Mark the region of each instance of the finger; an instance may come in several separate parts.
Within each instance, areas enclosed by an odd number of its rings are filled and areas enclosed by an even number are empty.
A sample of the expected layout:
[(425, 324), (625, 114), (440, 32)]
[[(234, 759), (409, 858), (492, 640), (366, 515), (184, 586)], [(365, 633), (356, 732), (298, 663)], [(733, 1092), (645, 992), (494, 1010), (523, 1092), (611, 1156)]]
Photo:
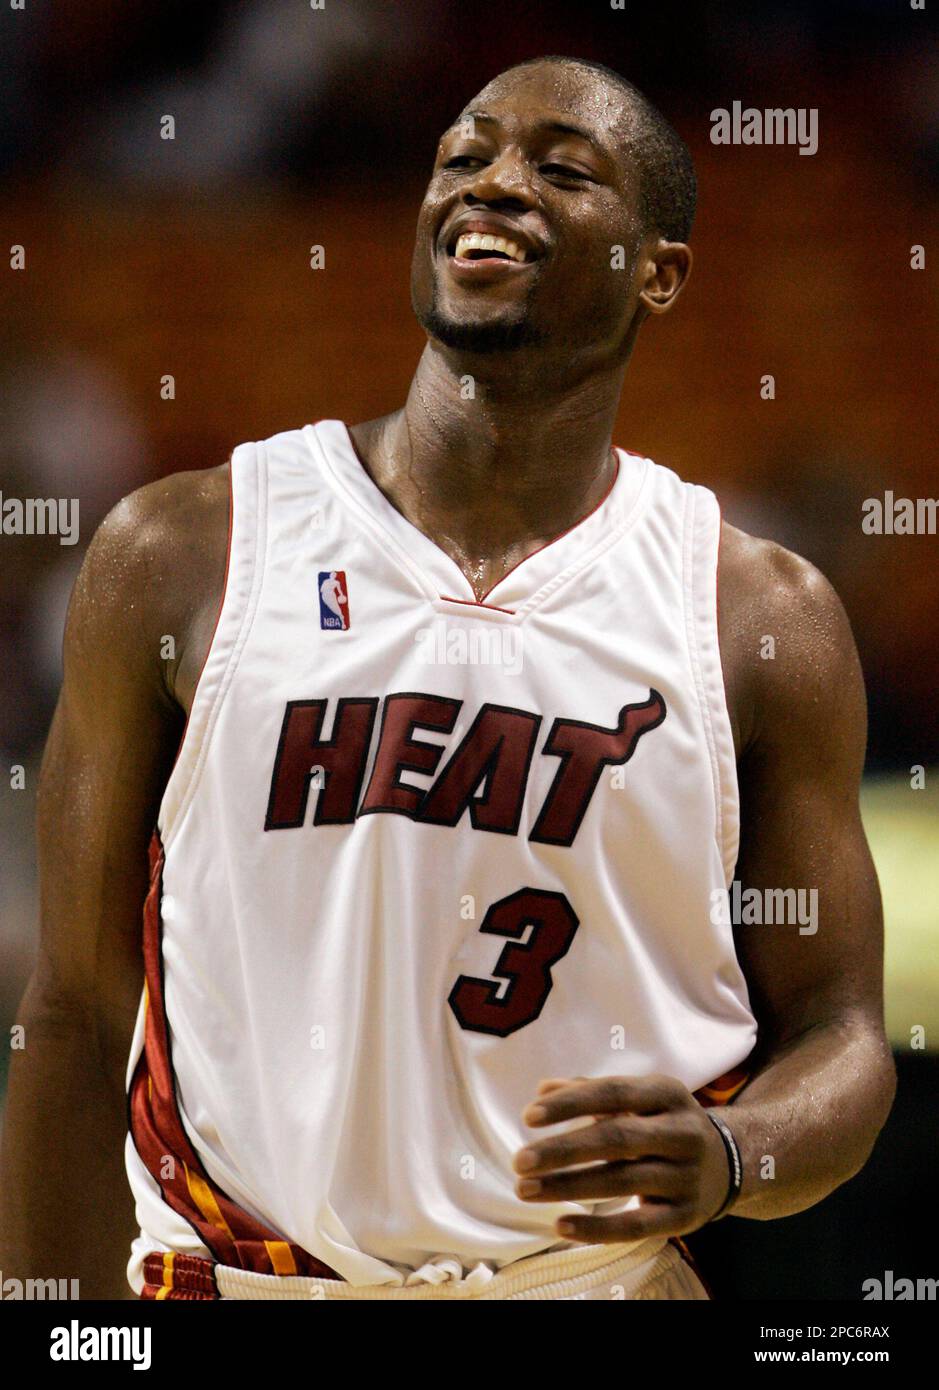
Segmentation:
[(595, 1124), (532, 1141), (516, 1154), (513, 1163), (515, 1171), (527, 1177), (590, 1162), (653, 1159), (676, 1161), (691, 1159), (695, 1156), (696, 1137), (682, 1117), (621, 1115), (601, 1117)]
[(656, 1075), (645, 1077), (621, 1077), (593, 1078), (572, 1082), (540, 1095), (522, 1114), (523, 1121), (531, 1127), (552, 1124), (567, 1119), (628, 1111), (637, 1114), (659, 1113), (694, 1101), (686, 1087), (674, 1078)]
[(535, 1202), (553, 1202), (622, 1199), (637, 1195), (645, 1199), (652, 1197), (672, 1201), (684, 1201), (689, 1193), (686, 1171), (675, 1165), (651, 1162), (635, 1163), (601, 1163), (568, 1173), (538, 1178), (521, 1178), (516, 1185), (517, 1195), (524, 1200)]
[(567, 1079), (546, 1079), (539, 1082), (535, 1092), (539, 1096), (573, 1083)]
[(555, 1230), (563, 1238), (589, 1244), (640, 1240), (655, 1236), (683, 1235), (693, 1228), (695, 1220), (693, 1209), (687, 1205), (674, 1205), (670, 1203), (644, 1203), (638, 1209), (606, 1216), (565, 1216), (556, 1223)]

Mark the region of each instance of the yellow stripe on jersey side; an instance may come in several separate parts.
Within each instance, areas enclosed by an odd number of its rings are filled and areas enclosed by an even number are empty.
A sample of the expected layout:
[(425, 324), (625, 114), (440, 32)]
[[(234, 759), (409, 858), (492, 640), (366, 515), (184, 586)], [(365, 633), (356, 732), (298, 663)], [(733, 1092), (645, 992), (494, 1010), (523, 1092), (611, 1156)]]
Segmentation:
[(264, 1243), (271, 1261), (272, 1267), (275, 1275), (282, 1276), (295, 1275), (297, 1271), (296, 1264), (288, 1243), (280, 1241), (265, 1240)]
[(199, 1175), (191, 1172), (187, 1165), (183, 1164), (188, 1189), (193, 1200), (206, 1221), (224, 1232), (233, 1241), (234, 1236), (223, 1216), (212, 1191)]
[(725, 1104), (739, 1092), (749, 1081), (750, 1077), (745, 1075), (742, 1079), (727, 1086), (720, 1088), (713, 1085), (702, 1087), (698, 1094), (703, 1094), (720, 1106)]
[(155, 1299), (159, 1301), (166, 1299), (173, 1287), (174, 1279), (174, 1266), (175, 1252), (163, 1252), (163, 1284), (156, 1294)]

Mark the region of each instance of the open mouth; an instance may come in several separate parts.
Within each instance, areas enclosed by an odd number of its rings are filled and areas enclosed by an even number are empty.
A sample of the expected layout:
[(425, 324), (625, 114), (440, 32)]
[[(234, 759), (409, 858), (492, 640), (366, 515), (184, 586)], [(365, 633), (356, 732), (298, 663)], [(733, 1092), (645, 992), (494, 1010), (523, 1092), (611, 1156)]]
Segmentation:
[(526, 250), (510, 239), (499, 236), (471, 232), (460, 234), (448, 253), (456, 259), (473, 261), (492, 260), (512, 261), (522, 264), (526, 263), (530, 258)]

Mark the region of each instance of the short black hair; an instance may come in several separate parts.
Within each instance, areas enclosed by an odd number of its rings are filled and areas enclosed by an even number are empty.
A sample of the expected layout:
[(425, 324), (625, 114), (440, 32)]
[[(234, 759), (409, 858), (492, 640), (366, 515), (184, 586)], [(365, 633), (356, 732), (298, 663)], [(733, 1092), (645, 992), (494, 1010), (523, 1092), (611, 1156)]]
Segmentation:
[(515, 64), (500, 75), (543, 64), (552, 64), (585, 69), (599, 74), (628, 97), (636, 122), (628, 145), (640, 171), (640, 213), (646, 230), (655, 230), (668, 241), (686, 242), (690, 233), (696, 209), (697, 183), (692, 156), (688, 146), (662, 114), (637, 87), (611, 68), (597, 61), (563, 55), (544, 55)]

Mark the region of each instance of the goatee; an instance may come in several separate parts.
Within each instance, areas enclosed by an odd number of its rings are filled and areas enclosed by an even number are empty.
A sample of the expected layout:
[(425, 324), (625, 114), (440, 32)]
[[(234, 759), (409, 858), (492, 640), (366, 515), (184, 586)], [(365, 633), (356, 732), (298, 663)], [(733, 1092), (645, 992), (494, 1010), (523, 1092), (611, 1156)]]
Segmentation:
[(439, 312), (435, 301), (423, 316), (415, 310), (419, 322), (427, 334), (449, 348), (470, 353), (487, 353), (516, 350), (542, 341), (544, 335), (525, 318), (504, 322), (483, 323), (458, 321)]

